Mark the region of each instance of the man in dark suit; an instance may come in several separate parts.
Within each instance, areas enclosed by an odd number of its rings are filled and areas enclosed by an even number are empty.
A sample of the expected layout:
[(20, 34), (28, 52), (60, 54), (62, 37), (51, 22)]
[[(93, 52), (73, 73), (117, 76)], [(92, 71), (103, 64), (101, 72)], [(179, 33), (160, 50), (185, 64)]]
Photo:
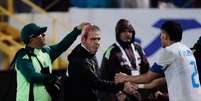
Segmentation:
[(98, 76), (98, 65), (97, 60), (95, 55), (100, 45), (100, 38), (101, 40), (100, 33), (100, 28), (94, 25), (91, 25), (87, 26), (83, 35), (81, 38), (81, 43), (75, 47), (75, 48), (72, 52), (68, 57), (69, 63), (68, 71), (69, 77), (64, 86), (64, 92), (65, 100), (73, 99), (73, 101), (77, 101), (81, 100), (86, 101), (98, 101), (97, 92), (97, 90), (99, 90), (116, 93), (124, 88), (123, 87), (122, 85), (116, 85), (113, 81), (109, 81), (101, 80)]

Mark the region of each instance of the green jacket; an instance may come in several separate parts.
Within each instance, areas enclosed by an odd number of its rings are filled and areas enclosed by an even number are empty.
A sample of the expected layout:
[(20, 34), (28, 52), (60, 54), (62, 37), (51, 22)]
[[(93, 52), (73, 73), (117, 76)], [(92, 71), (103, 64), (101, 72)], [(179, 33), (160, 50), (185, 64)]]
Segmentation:
[[(42, 84), (52, 79), (50, 76), (51, 75), (41, 74), (40, 72), (41, 68), (40, 65), (35, 56), (33, 56), (29, 57), (26, 52), (21, 52), (17, 57), (15, 64), (15, 68), (17, 72), (17, 88), (16, 101), (28, 101), (29, 97), (29, 93), (30, 83), (34, 83), (33, 87), (34, 101), (51, 101), (51, 97), (50, 96), (46, 90), (44, 85)], [(30, 53), (34, 53), (37, 57), (43, 66), (44, 67), (49, 67), (50, 74), (52, 71), (52, 62), (58, 57), (65, 51), (67, 50), (81, 32), (81, 30), (79, 30), (76, 28), (74, 28), (74, 30), (66, 36), (65, 37), (62, 41), (57, 44), (42, 48), (43, 49), (30, 48), (26, 46), (25, 49), (29, 51)]]

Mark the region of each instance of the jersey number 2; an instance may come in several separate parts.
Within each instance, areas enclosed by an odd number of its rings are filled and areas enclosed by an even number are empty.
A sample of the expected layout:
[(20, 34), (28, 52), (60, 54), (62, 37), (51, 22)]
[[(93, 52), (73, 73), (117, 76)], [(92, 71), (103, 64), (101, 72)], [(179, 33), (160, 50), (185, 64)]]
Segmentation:
[(198, 88), (200, 86), (199, 82), (196, 82), (197, 77), (196, 79), (197, 75), (198, 77), (198, 73), (196, 63), (195, 61), (191, 61), (190, 64), (192, 67), (193, 65), (193, 72), (191, 76), (192, 82), (193, 89), (194, 88)]

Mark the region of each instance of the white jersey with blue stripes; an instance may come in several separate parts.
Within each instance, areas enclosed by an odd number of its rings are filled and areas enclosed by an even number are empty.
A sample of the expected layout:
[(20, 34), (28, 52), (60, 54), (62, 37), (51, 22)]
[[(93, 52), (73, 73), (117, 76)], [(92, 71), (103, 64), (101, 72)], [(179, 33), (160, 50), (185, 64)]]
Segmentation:
[(150, 69), (152, 72), (163, 73), (165, 74), (166, 81), (167, 83), (170, 101), (201, 101), (201, 88), (198, 73), (197, 68), (196, 61), (191, 50), (185, 45), (180, 42), (177, 42), (167, 47), (162, 49), (159, 55), (158, 62), (156, 62), (155, 66), (154, 66)]

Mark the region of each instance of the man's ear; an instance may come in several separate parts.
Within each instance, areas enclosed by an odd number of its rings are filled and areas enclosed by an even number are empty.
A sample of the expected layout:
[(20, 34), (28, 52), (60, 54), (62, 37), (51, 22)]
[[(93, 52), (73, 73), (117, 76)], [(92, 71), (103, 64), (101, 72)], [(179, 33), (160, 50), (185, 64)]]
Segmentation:
[(81, 38), (81, 43), (84, 43), (86, 39), (85, 40), (84, 34)]
[(165, 40), (170, 40), (170, 38), (167, 32), (165, 32)]
[(85, 42), (87, 40), (88, 34), (86, 31), (84, 34), (83, 32), (83, 35), (81, 37), (81, 42)]
[(29, 40), (27, 44), (29, 46), (30, 46), (33, 39), (32, 38), (30, 39)]

